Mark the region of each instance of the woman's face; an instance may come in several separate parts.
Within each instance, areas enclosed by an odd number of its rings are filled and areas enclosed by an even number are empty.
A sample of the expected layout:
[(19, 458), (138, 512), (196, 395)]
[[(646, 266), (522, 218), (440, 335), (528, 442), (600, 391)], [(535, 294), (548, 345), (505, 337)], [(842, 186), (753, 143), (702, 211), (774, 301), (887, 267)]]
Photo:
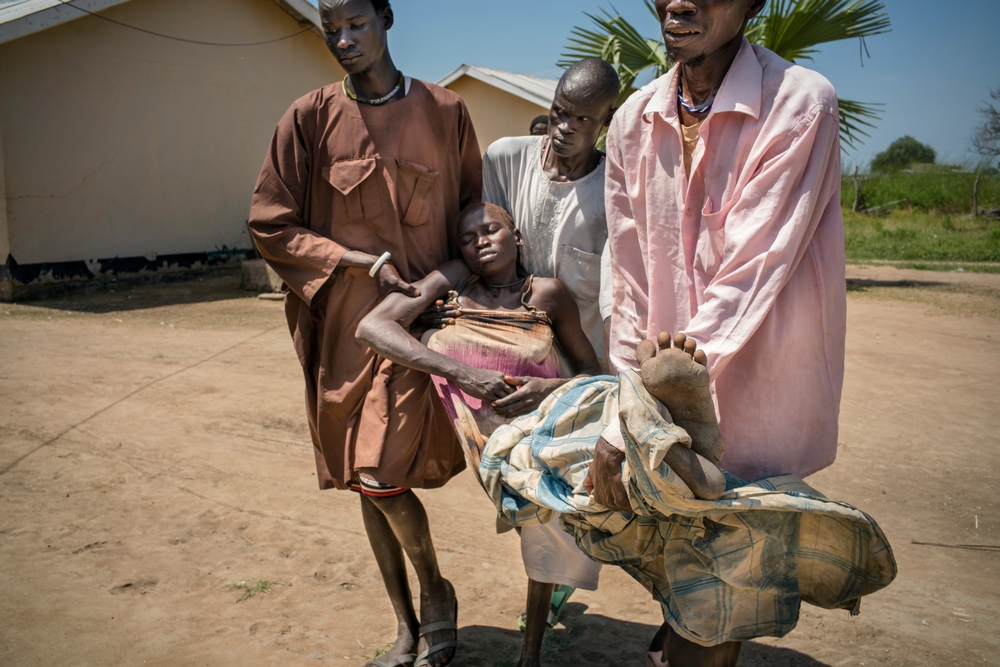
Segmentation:
[(464, 261), (472, 272), (482, 277), (496, 275), (516, 265), (518, 248), (523, 242), (519, 232), (511, 228), (503, 218), (487, 209), (482, 209), (464, 216), (460, 223), (459, 234), (459, 242)]

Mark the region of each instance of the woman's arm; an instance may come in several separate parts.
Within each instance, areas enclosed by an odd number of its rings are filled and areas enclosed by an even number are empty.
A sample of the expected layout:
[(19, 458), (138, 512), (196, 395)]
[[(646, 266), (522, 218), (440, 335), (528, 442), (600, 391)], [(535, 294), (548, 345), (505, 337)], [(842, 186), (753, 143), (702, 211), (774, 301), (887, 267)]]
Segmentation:
[[(578, 377), (602, 374), (599, 361), (593, 348), (582, 329), (578, 307), (573, 296), (560, 280), (535, 277), (533, 285), (531, 303), (547, 313), (552, 324), (553, 332)], [(538, 378), (523, 377), (508, 379), (519, 387), (517, 391), (493, 404), (494, 409), (500, 416), (511, 417), (527, 413), (533, 410), (553, 391), (573, 378)]]
[(408, 331), (409, 327), (428, 306), (470, 275), (464, 262), (456, 260), (440, 267), (413, 285), (419, 290), (419, 297), (410, 297), (398, 292), (390, 294), (363, 319), (357, 329), (356, 338), (381, 356), (401, 365), (453, 381), (469, 395), (492, 402), (513, 392), (514, 388), (505, 382), (503, 374), (495, 371), (476, 369), (431, 350), (411, 336)]
[(582, 328), (578, 306), (575, 299), (563, 282), (556, 279), (543, 279), (538, 286), (538, 298), (545, 306), (545, 310), (550, 318), (555, 336), (578, 376), (602, 375), (602, 371), (596, 353)]

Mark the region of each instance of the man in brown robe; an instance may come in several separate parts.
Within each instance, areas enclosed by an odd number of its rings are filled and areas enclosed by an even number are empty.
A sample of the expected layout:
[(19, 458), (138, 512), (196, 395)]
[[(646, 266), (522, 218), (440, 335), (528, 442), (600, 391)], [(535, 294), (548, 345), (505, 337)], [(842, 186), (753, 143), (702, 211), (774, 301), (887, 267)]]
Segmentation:
[[(455, 595), (451, 584), (440, 575), (424, 509), (410, 488), (438, 488), (465, 467), (464, 454), (428, 376), (383, 360), (354, 338), (359, 321), (390, 291), (416, 292), (409, 282), (419, 279), (457, 254), (454, 227), (460, 211), (481, 195), (481, 156), (468, 111), (457, 95), (434, 85), (404, 77), (392, 62), (385, 37), (394, 20), (388, 0), (321, 0), (320, 13), (328, 47), (349, 76), (297, 100), (279, 122), (253, 195), (249, 227), (261, 254), (287, 285), (286, 316), (306, 380), (306, 404), (321, 489), (359, 490), (366, 529), (398, 621), (398, 636), (390, 653), (370, 664), (401, 665), (422, 664), (438, 667), (449, 662), (454, 652)], [(412, 604), (403, 557), (404, 550), (414, 566), (421, 588), (421, 630)]]

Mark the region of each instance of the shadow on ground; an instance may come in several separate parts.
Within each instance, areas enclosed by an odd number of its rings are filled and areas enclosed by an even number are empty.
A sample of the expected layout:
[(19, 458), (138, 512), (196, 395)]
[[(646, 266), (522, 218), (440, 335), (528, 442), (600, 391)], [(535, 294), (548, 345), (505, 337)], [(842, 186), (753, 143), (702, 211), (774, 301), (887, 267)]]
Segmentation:
[[(646, 663), (646, 650), (658, 627), (650, 625), (630, 622), (595, 614), (586, 614), (586, 605), (569, 602), (564, 611), (561, 623), (547, 634), (543, 648), (543, 664), (579, 667), (644, 667)], [(459, 631), (459, 648), (451, 667), (515, 667), (518, 660), (523, 634), (516, 630), (482, 626), (468, 626)], [(738, 667), (830, 667), (798, 651), (748, 642), (744, 644)]]
[(847, 287), (848, 291), (863, 291), (867, 288), (880, 287), (899, 287), (920, 288), (941, 287), (950, 286), (948, 282), (929, 280), (888, 280), (857, 278), (847, 278)]
[(140, 282), (113, 282), (66, 291), (50, 297), (20, 301), (22, 305), (55, 310), (99, 314), (115, 312), (124, 312), (183, 304), (212, 302), (252, 297), (255, 293), (241, 290), (239, 269), (222, 269), (200, 274), (185, 274), (161, 276), (156, 281)]

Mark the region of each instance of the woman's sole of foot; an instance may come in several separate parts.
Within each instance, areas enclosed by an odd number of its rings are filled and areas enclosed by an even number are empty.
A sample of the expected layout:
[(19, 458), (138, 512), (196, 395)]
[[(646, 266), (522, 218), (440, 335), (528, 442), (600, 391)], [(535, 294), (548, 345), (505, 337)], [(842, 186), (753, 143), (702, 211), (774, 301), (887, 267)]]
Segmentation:
[(711, 396), (709, 375), (706, 367), (707, 358), (704, 352), (697, 349), (695, 341), (681, 334), (671, 338), (670, 334), (665, 332), (658, 335), (659, 354), (653, 341), (643, 341), (637, 349), (637, 359), (640, 365), (640, 374), (647, 390), (667, 407), (674, 422), (686, 430), (692, 440), (692, 450), (713, 463), (720, 461), (724, 452), (724, 445)]
[(697, 349), (696, 342), (680, 333), (672, 339), (669, 333), (661, 333), (658, 338), (660, 349), (658, 355), (653, 341), (644, 341), (637, 349), (637, 359), (640, 364), (640, 374), (647, 390), (667, 407), (674, 422), (686, 430), (692, 441), (691, 449), (677, 444), (668, 451), (664, 460), (699, 499), (715, 500), (725, 492), (726, 481), (722, 471), (715, 465), (723, 456), (723, 443), (710, 391), (710, 380), (706, 366), (707, 358), (704, 352)]

